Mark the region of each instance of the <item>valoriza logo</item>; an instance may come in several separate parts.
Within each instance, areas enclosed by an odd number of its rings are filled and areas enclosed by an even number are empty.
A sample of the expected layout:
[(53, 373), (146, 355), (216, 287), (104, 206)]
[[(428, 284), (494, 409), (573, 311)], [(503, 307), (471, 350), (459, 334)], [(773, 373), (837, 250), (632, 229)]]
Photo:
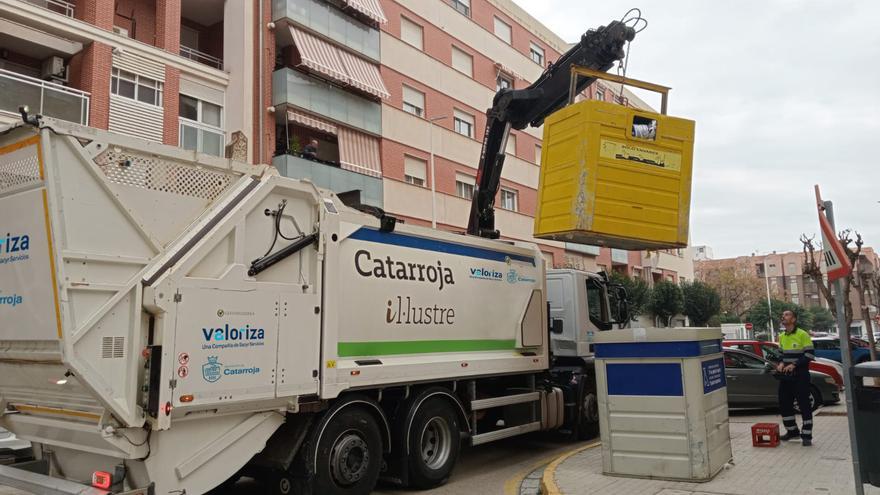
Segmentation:
[(210, 327), (202, 328), (202, 332), (205, 343), (202, 347), (204, 349), (218, 349), (263, 346), (265, 338), (265, 330), (262, 328), (253, 328), (248, 324), (243, 327), (238, 327), (230, 326), (228, 323), (221, 327)]
[(8, 232), (4, 235), (0, 234), (0, 264), (8, 264), (29, 259), (28, 253), (30, 246), (30, 239), (28, 234), (13, 234)]
[(0, 237), (0, 253), (7, 254), (28, 251), (30, 240), (28, 235), (14, 235), (10, 233), (6, 233), (5, 237)]
[(503, 280), (504, 275), (500, 272), (496, 270), (484, 268), (470, 268), (470, 278), (490, 280), (500, 281)]

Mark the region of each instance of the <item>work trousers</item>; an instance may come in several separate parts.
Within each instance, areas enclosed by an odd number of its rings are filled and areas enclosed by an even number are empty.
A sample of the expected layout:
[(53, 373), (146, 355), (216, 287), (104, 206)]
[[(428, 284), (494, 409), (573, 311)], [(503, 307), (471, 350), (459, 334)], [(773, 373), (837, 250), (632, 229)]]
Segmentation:
[(797, 399), (802, 418), (802, 428), (799, 433), (803, 439), (812, 439), (813, 420), (810, 404), (810, 377), (808, 373), (797, 373), (793, 376), (783, 377), (779, 384), (778, 397), (783, 423), (788, 433), (798, 434), (798, 428), (795, 417), (794, 402)]

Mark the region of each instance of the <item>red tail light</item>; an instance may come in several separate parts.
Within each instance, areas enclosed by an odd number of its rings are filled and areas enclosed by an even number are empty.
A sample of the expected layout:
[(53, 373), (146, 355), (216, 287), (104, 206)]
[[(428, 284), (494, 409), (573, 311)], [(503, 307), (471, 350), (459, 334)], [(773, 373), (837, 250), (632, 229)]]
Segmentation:
[(167, 402), (164, 407), (164, 412), (166, 416), (169, 416), (172, 410), (172, 406), (171, 402)]
[(112, 477), (110, 473), (101, 471), (95, 471), (92, 476), (92, 486), (101, 489), (105, 490), (109, 490), (112, 484)]

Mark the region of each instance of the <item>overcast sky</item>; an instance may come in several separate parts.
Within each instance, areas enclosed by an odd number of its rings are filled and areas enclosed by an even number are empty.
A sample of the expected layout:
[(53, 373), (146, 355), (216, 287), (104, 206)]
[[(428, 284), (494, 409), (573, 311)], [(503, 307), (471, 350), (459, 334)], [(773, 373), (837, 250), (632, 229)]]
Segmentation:
[(576, 41), (585, 30), (620, 19), (630, 7), (639, 6), (650, 25), (632, 41), (627, 76), (671, 86), (669, 114), (697, 121), (691, 218), (691, 244), (712, 246), (716, 258), (780, 251), (800, 250), (799, 234), (819, 232), (812, 185), (819, 184), (824, 199), (834, 201), (837, 227), (860, 231), (867, 246), (880, 247), (880, 74), (880, 1), (847, 1), (744, 0), (734, 1), (671, 0), (644, 2), (561, 0), (514, 0), (567, 42)]

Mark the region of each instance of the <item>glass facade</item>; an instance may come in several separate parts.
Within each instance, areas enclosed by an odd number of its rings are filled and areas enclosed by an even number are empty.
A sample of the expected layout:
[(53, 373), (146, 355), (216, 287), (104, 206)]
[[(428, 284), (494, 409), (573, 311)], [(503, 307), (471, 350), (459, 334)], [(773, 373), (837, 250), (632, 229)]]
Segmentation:
[(352, 50), (377, 61), (380, 59), (380, 34), (378, 29), (363, 23), (326, 2), (319, 0), (273, 0), (273, 15), (275, 20), (287, 18), (315, 32), (325, 36)]
[(381, 104), (348, 92), (333, 85), (289, 68), (276, 70), (273, 76), (273, 105), (280, 105), (289, 103), (313, 113), (333, 119), (343, 124), (375, 134), (380, 135), (382, 131), (381, 114)]

